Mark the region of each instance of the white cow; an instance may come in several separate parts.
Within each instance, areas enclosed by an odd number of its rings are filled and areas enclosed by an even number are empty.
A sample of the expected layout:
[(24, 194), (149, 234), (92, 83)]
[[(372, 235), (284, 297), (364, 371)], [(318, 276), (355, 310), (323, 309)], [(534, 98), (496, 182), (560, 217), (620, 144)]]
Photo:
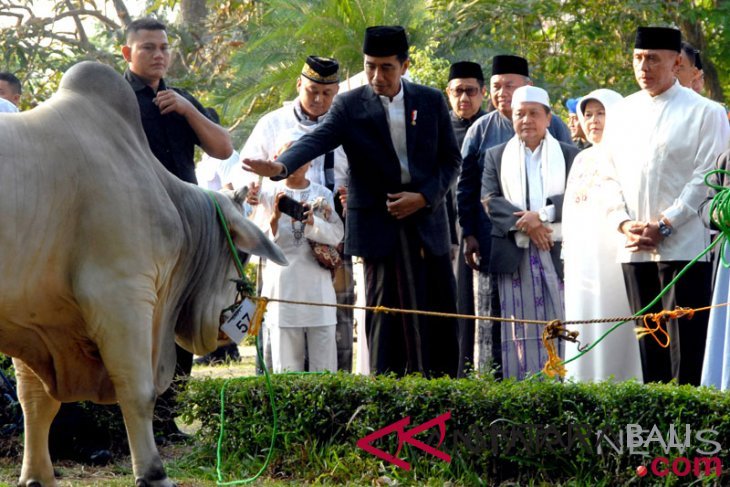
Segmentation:
[[(236, 272), (213, 204), (202, 189), (174, 178), (152, 155), (142, 128), (137, 101), (128, 83), (111, 68), (89, 61), (72, 67), (64, 76), (58, 91), (49, 101), (26, 113), (0, 115), (0, 352), (14, 357), (20, 401), (25, 415), (25, 441), (20, 486), (51, 486), (56, 484), (48, 450), (49, 427), (62, 402), (89, 400), (101, 403), (119, 403), (124, 416), (137, 486), (171, 486), (153, 440), (152, 417), (155, 397), (170, 385), (175, 365), (175, 342), (198, 355), (215, 349), (221, 310), (234, 301)], [(231, 196), (215, 193), (238, 248), (286, 264), (282, 252), (240, 214), (240, 204)]]

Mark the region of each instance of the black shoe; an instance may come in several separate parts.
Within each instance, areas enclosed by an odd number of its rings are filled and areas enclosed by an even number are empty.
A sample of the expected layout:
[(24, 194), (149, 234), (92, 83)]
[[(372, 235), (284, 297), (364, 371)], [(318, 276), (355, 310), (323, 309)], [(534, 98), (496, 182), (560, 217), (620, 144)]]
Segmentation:
[(155, 428), (155, 442), (159, 445), (163, 445), (169, 443), (175, 444), (176, 443), (183, 443), (192, 439), (192, 436), (185, 433), (180, 430), (172, 419), (162, 422), (158, 427)]
[(218, 347), (216, 350), (194, 360), (194, 363), (198, 365), (215, 365), (227, 362), (236, 362), (240, 361), (240, 356), (237, 344), (233, 343), (232, 343)]
[(98, 466), (104, 466), (109, 464), (112, 460), (112, 454), (109, 450), (103, 449), (91, 451), (88, 456), (83, 462), (89, 465)]
[(175, 444), (186, 443), (191, 440), (192, 440), (193, 436), (180, 431), (177, 432), (166, 435), (166, 439), (168, 443)]

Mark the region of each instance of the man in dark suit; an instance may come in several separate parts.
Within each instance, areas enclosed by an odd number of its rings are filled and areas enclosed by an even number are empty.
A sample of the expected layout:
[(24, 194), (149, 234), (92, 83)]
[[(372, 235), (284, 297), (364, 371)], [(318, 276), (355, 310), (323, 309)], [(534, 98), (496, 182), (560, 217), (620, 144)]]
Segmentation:
[[(564, 319), (563, 277), (560, 226), (566, 180), (573, 160), (579, 151), (576, 147), (557, 141), (547, 130), (551, 120), (551, 112), (548, 94), (545, 90), (531, 86), (523, 86), (515, 90), (511, 102), (515, 136), (506, 143), (487, 150), (485, 154), (482, 193), (485, 208), (492, 225), (491, 236), (490, 271), (494, 273), (501, 300), (501, 314), (503, 318), (538, 320)], [(504, 377), (525, 378), (528, 374), (540, 372), (548, 356), (541, 339), (543, 327), (535, 324), (502, 323), (501, 344), (502, 372)]]
[[(461, 160), (444, 98), (439, 91), (400, 79), (409, 66), (406, 32), (401, 26), (376, 26), (367, 29), (363, 48), (365, 71), (369, 84), (338, 96), (324, 121), (316, 130), (300, 139), (274, 162), (244, 159), (244, 168), (273, 179), (282, 178), (313, 158), (342, 145), (347, 155), (350, 167), (350, 181), (348, 190), (345, 253), (364, 258), (366, 278), (366, 300), (368, 305), (447, 312), (455, 312), (455, 284), (449, 256), (450, 240), (444, 197), (457, 175)], [(368, 312), (366, 326), (371, 368), (377, 373), (394, 372), (400, 375), (418, 371), (427, 376), (456, 375), (458, 361), (457, 326), (454, 319)]]

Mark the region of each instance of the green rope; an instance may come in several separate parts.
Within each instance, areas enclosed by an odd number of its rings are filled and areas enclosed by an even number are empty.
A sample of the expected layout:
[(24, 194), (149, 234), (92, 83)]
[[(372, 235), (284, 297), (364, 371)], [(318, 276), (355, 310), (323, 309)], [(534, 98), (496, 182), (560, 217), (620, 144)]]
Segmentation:
[[(263, 465), (254, 476), (243, 480), (224, 482), (221, 468), (223, 439), (225, 435), (225, 391), (231, 379), (225, 380), (220, 393), (220, 425), (216, 451), (216, 459), (217, 485), (222, 486), (238, 485), (251, 483), (258, 479), (268, 467), (274, 454), (275, 441), (278, 433), (278, 414), (270, 374), (262, 355), (257, 336), (256, 337), (256, 346), (258, 358), (263, 370), (272, 410), (273, 422), (273, 427), (268, 452)], [(222, 226), (238, 272), (239, 276), (243, 278), (244, 270), (221, 208), (216, 199), (213, 191), (205, 190), (213, 203)], [(281, 375), (324, 375), (330, 372), (289, 372)]]
[(269, 372), (261, 353), (258, 340), (258, 336), (256, 336), (256, 347), (259, 360), (262, 366), (272, 408), (273, 424), (272, 432), (268, 452), (266, 457), (264, 463), (256, 474), (252, 477), (242, 480), (224, 482), (221, 469), (222, 449), (223, 440), (225, 433), (225, 390), (231, 379), (226, 379), (221, 389), (220, 398), (221, 405), (220, 410), (220, 426), (216, 452), (216, 464), (217, 480), (216, 484), (220, 486), (227, 486), (251, 483), (258, 479), (267, 468), (273, 456), (276, 437), (278, 430), (278, 417), (274, 395)]
[(240, 278), (244, 276), (244, 272), (243, 265), (239, 258), (238, 253), (230, 233), (226, 219), (220, 206), (215, 197), (215, 192), (209, 190), (205, 190), (214, 205), (220, 222), (223, 229), (237, 270)]
[[(226, 380), (221, 389), (220, 430), (216, 452), (216, 461), (217, 485), (222, 486), (237, 485), (255, 482), (267, 468), (273, 455), (275, 442), (278, 428), (278, 419), (275, 399), (268, 369), (262, 357), (258, 344), (258, 335), (256, 338), (256, 347), (260, 362), (262, 365), (271, 404), (273, 419), (273, 427), (270, 442), (269, 451), (261, 468), (253, 477), (239, 481), (223, 482), (223, 476), (221, 470), (221, 457), (222, 443), (224, 435), (225, 407), (225, 390), (230, 380)], [(226, 237), (239, 277), (244, 277), (244, 272), (243, 265), (239, 258), (238, 253), (230, 233), (227, 222), (220, 206), (215, 197), (215, 193), (211, 191), (206, 191), (209, 197), (215, 206), (217, 214)]]
[[(713, 170), (706, 174), (704, 180), (705, 185), (717, 191), (710, 204), (710, 217), (715, 225), (720, 231), (720, 235), (696, 257), (686, 265), (676, 277), (645, 307), (633, 315), (637, 317), (643, 315), (659, 301), (686, 272), (690, 268), (701, 259), (714, 247), (719, 243), (727, 240), (730, 236), (730, 226), (724, 222), (730, 222), (730, 188), (709, 183), (709, 178), (714, 174), (723, 174), (730, 177), (730, 172), (723, 170)], [(580, 358), (591, 350), (616, 329), (630, 320), (625, 320), (614, 325), (581, 352), (570, 359), (563, 361), (561, 365), (567, 364)], [(730, 263), (726, 262), (722, 245), (721, 254), (723, 265), (730, 268)], [(545, 372), (541, 371), (531, 377), (538, 378), (543, 376)]]
[[(716, 191), (716, 195), (712, 199), (710, 205), (709, 213), (712, 223), (719, 229), (721, 236), (726, 239), (730, 238), (730, 201), (730, 191), (728, 188), (714, 184), (709, 182), (709, 178), (713, 175), (718, 174), (722, 174), (726, 176), (730, 176), (730, 172), (723, 170), (713, 170), (708, 173), (703, 180), (705, 184)], [(730, 263), (725, 259), (724, 246), (720, 248), (721, 263), (727, 268), (730, 267)]]

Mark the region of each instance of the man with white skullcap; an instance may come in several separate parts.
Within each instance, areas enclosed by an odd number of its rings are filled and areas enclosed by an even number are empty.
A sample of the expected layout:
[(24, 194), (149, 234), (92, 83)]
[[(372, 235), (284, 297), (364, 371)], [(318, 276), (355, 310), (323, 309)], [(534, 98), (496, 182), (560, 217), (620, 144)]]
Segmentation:
[[(506, 142), (515, 135), (512, 119), (512, 97), (515, 90), (521, 86), (532, 85), (528, 62), (524, 57), (502, 54), (493, 57), (489, 82), (490, 103), (496, 108), (475, 121), (467, 131), (461, 147), (463, 162), (457, 185), (457, 200), (458, 220), (462, 230), (464, 258), (468, 265), (478, 273), (478, 316), (499, 316), (499, 299), (489, 265), (491, 225), (481, 204), (481, 184), (484, 165), (484, 153), (489, 149)], [(477, 328), (478, 367), (480, 371), (495, 370), (498, 378), (501, 370), (500, 334), (501, 328), (498, 323), (486, 320), (478, 320)], [(548, 130), (555, 139), (571, 144), (570, 130), (559, 117), (553, 115)]]
[[(511, 103), (515, 134), (507, 143), (496, 146), (485, 153), (482, 186), (483, 205), (492, 224), (490, 262), (490, 270), (495, 274), (501, 303), (501, 316), (505, 318), (540, 320), (564, 319), (564, 307), (560, 225), (566, 178), (573, 160), (579, 151), (576, 147), (556, 140), (548, 131), (552, 115), (547, 92), (540, 87), (524, 86), (514, 90)], [(542, 326), (514, 322), (501, 324), (502, 377), (524, 378), (528, 374), (540, 371), (548, 357), (541, 341)]]

